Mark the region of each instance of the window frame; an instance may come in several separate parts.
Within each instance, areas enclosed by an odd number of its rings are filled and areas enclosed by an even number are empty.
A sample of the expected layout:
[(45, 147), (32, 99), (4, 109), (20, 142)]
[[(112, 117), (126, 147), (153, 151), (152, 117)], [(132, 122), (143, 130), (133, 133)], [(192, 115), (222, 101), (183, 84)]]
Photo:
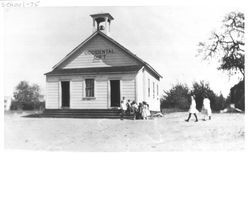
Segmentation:
[(148, 77), (148, 97), (150, 97), (150, 79)]
[(155, 82), (153, 82), (153, 98), (155, 98)]
[[(91, 77), (87, 77), (83, 79), (82, 84), (82, 100), (91, 100), (96, 99), (95, 94), (96, 96), (96, 82), (95, 78)], [(93, 88), (92, 86), (93, 90), (93, 96), (87, 96), (88, 91), (87, 88), (87, 80), (93, 80)]]
[(159, 95), (159, 86), (157, 82), (157, 98)]
[[(95, 96), (95, 79), (91, 78), (87, 78), (86, 80), (85, 78), (85, 97), (88, 98), (94, 98)], [(93, 81), (88, 83), (87, 82), (87, 81)], [(91, 86), (86, 86), (89, 84)]]

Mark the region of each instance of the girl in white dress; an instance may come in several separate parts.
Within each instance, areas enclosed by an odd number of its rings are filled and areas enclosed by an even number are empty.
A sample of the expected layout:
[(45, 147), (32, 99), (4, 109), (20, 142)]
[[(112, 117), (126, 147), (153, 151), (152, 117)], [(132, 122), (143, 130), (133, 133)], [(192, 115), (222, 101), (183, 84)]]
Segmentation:
[(142, 108), (142, 118), (144, 119), (148, 119), (147, 105), (146, 102), (143, 101)]
[(147, 117), (150, 117), (151, 115), (149, 108), (149, 104), (146, 104), (147, 108), (146, 106), (146, 111)]
[(191, 95), (191, 105), (190, 106), (188, 119), (184, 120), (188, 122), (191, 117), (191, 116), (193, 113), (196, 119), (195, 122), (198, 122), (197, 113), (199, 112), (196, 108), (196, 102), (193, 95)]
[(212, 113), (210, 105), (210, 100), (209, 99), (205, 97), (203, 100), (203, 103), (202, 112), (204, 115), (204, 120), (203, 118), (204, 122), (206, 120), (206, 116), (210, 117), (209, 118), (210, 121), (211, 119), (211, 115)]

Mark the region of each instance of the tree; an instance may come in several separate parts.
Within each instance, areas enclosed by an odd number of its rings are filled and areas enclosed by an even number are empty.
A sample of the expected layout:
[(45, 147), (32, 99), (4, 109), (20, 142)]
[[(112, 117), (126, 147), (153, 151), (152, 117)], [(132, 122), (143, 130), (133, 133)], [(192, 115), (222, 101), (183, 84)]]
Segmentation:
[(177, 83), (176, 85), (173, 85), (171, 89), (167, 91), (163, 91), (165, 92), (162, 99), (161, 100), (161, 108), (179, 108), (177, 109), (185, 110), (189, 109), (191, 101), (190, 96), (191, 94), (195, 95), (196, 104), (197, 110), (201, 110), (203, 103), (204, 96), (210, 99), (211, 107), (212, 110), (217, 111), (221, 110), (225, 108), (227, 104), (226, 100), (222, 95), (222, 94), (218, 95), (214, 93), (212, 89), (210, 87), (209, 83), (204, 81), (200, 81), (198, 82), (194, 82), (191, 89), (190, 90), (186, 84)]
[(214, 109), (213, 107), (215, 104), (215, 96), (216, 96), (214, 92), (210, 89), (209, 83), (204, 81), (199, 81), (201, 82), (194, 82), (192, 88), (192, 94), (196, 95), (195, 96), (197, 110), (201, 110), (203, 103), (203, 98), (206, 97), (210, 99), (211, 106), (212, 108), (210, 109)]
[(219, 111), (225, 108), (227, 103), (225, 98), (224, 98), (222, 94), (218, 95), (211, 89), (209, 83), (204, 81), (199, 81), (201, 82), (194, 82), (193, 84), (192, 91), (191, 93), (195, 95), (196, 105), (197, 109), (200, 110), (202, 109), (203, 101), (204, 97), (205, 97), (209, 98), (210, 102), (211, 108), (213, 111)]
[(22, 81), (16, 86), (16, 90), (14, 93), (14, 100), (17, 102), (18, 108), (23, 109), (33, 109), (35, 108), (38, 103), (39, 105), (40, 87), (36, 84), (34, 84), (30, 86), (28, 82), (26, 81)]
[(218, 95), (215, 96), (214, 105), (212, 105), (213, 110), (218, 111), (225, 109), (227, 106), (229, 104), (227, 99), (223, 97), (223, 96), (221, 93), (218, 97)]
[(211, 89), (209, 83), (204, 81), (199, 81), (201, 82), (195, 82), (193, 83), (192, 92), (195, 96), (196, 104), (197, 109), (200, 110), (202, 109), (203, 101), (203, 100), (205, 97), (209, 98), (211, 106), (211, 109), (214, 111), (218, 111), (224, 109), (226, 106), (226, 100), (223, 96), (222, 94), (218, 95)]
[(198, 52), (205, 60), (210, 59), (216, 57), (219, 59), (220, 64), (218, 68), (219, 70), (223, 70), (229, 72), (229, 75), (235, 74), (239, 73), (244, 81), (245, 77), (245, 43), (244, 38), (245, 30), (244, 32), (245, 25), (245, 21), (244, 23), (245, 18), (243, 13), (239, 12), (231, 12), (227, 15), (226, 15), (223, 21), (223, 24), (220, 30), (216, 32), (213, 32), (207, 42), (200, 42)]
[(231, 103), (234, 103), (236, 108), (238, 108), (244, 111), (245, 111), (245, 83), (244, 81), (245, 80), (241, 81), (237, 84), (233, 86), (230, 90), (230, 99)]
[(172, 86), (172, 88), (168, 91), (164, 91), (165, 95), (164, 93), (163, 97), (161, 101), (161, 107), (164, 108), (173, 108), (184, 109), (188, 109), (189, 107), (189, 101), (190, 97), (189, 96), (189, 89), (186, 84), (177, 83), (176, 85)]

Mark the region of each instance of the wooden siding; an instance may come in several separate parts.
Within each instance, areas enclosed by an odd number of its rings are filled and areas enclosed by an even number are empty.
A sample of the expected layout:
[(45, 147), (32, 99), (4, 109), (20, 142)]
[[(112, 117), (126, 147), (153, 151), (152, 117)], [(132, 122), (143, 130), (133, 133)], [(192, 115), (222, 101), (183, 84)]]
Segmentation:
[[(137, 75), (133, 74), (128, 74), (126, 75), (122, 74), (114, 75), (92, 76), (91, 77), (87, 76), (47, 76), (47, 81), (46, 108), (51, 109), (55, 109), (60, 108), (61, 103), (60, 94), (60, 81), (64, 81), (66, 80), (70, 81), (70, 108), (75, 109), (105, 109), (110, 107), (110, 101), (109, 80), (121, 80), (120, 86), (121, 88), (121, 99), (124, 95), (128, 101), (128, 99), (132, 101), (135, 100), (139, 103), (139, 102), (146, 101), (149, 105), (151, 110), (156, 111), (160, 111), (160, 95), (157, 96), (157, 83), (160, 91), (159, 81), (156, 79), (149, 73), (145, 70), (140, 70)], [(84, 79), (89, 78), (95, 78), (95, 99), (87, 100), (83, 99), (84, 95)], [(147, 82), (148, 79), (150, 79), (150, 97), (148, 97)], [(153, 81), (155, 84), (155, 96), (153, 99)]]
[(138, 73), (136, 77), (136, 102), (138, 103), (143, 101), (144, 99), (144, 92), (143, 87), (144, 89), (143, 84), (143, 71), (145, 70), (141, 69)]
[(121, 83), (121, 97), (125, 97), (128, 100), (132, 100), (130, 101), (136, 100), (135, 93), (136, 92), (135, 89), (136, 91), (135, 86), (135, 79), (130, 79), (132, 80), (122, 80)]
[[(121, 97), (125, 95), (126, 99), (135, 100), (135, 80), (136, 74), (117, 74), (115, 75), (89, 76), (47, 76), (47, 90), (46, 109), (55, 109), (60, 108), (60, 100), (61, 102), (60, 95), (60, 82), (66, 80), (70, 81), (70, 109), (106, 109), (110, 107), (109, 80), (121, 80)], [(91, 78), (95, 79), (95, 99), (83, 99), (84, 95), (84, 79), (88, 79), (86, 78)]]
[(46, 108), (49, 109), (58, 109), (59, 107), (59, 83), (57, 82), (47, 82), (46, 85)]
[[(143, 82), (144, 92), (144, 100), (149, 104), (150, 110), (155, 111), (160, 111), (160, 97), (161, 96), (157, 95), (157, 84), (160, 88), (160, 82), (154, 77), (146, 70), (144, 70)], [(148, 79), (150, 79), (150, 95), (148, 98)], [(153, 83), (155, 83), (155, 97), (153, 97)]]
[(83, 88), (84, 86), (83, 81), (72, 81), (71, 84), (71, 108), (74, 109), (103, 109), (107, 108), (107, 81), (97, 80), (95, 82), (95, 99), (93, 100), (83, 100), (83, 96), (84, 96), (83, 92), (84, 92)]
[[(95, 37), (88, 42), (79, 50), (73, 55), (72, 55), (70, 59), (62, 64), (60, 68), (78, 68), (97, 67), (121, 66), (137, 65), (140, 63), (139, 62), (127, 54), (122, 50), (112, 43), (103, 37), (99, 35), (96, 35)], [(108, 54), (106, 55), (105, 59), (94, 61), (94, 55), (90, 54), (86, 54), (86, 51), (91, 50), (104, 50), (107, 49), (112, 49), (114, 53)]]

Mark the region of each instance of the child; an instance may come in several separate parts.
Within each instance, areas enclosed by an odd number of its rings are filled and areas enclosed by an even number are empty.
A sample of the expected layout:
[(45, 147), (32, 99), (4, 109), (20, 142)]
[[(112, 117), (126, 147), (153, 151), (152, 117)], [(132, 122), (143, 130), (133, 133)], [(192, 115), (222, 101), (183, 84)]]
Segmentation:
[(137, 115), (138, 106), (134, 100), (131, 104), (131, 109), (133, 116), (134, 121), (135, 120)]
[(130, 100), (128, 100), (126, 104), (127, 108), (127, 109), (126, 113), (129, 114), (132, 112)]
[(194, 115), (196, 119), (195, 122), (198, 122), (198, 119), (196, 114), (199, 112), (196, 108), (196, 102), (193, 95), (191, 95), (191, 105), (190, 106), (188, 119), (184, 120), (188, 122), (191, 116), (191, 114), (195, 114)]
[(138, 109), (136, 113), (136, 119), (142, 119), (142, 103), (139, 103)]
[(127, 109), (127, 105), (125, 97), (123, 97), (123, 99), (121, 101), (121, 120), (123, 120), (124, 115)]
[(143, 102), (142, 107), (142, 118), (144, 119), (148, 119), (147, 116), (147, 106), (146, 102)]
[(203, 100), (202, 112), (204, 115), (204, 119), (202, 120), (206, 121), (206, 116), (208, 116), (210, 121), (211, 119), (211, 115), (212, 113), (210, 105), (210, 101), (206, 96)]
[(151, 115), (149, 108), (149, 104), (146, 103), (146, 111), (147, 117), (150, 117)]

